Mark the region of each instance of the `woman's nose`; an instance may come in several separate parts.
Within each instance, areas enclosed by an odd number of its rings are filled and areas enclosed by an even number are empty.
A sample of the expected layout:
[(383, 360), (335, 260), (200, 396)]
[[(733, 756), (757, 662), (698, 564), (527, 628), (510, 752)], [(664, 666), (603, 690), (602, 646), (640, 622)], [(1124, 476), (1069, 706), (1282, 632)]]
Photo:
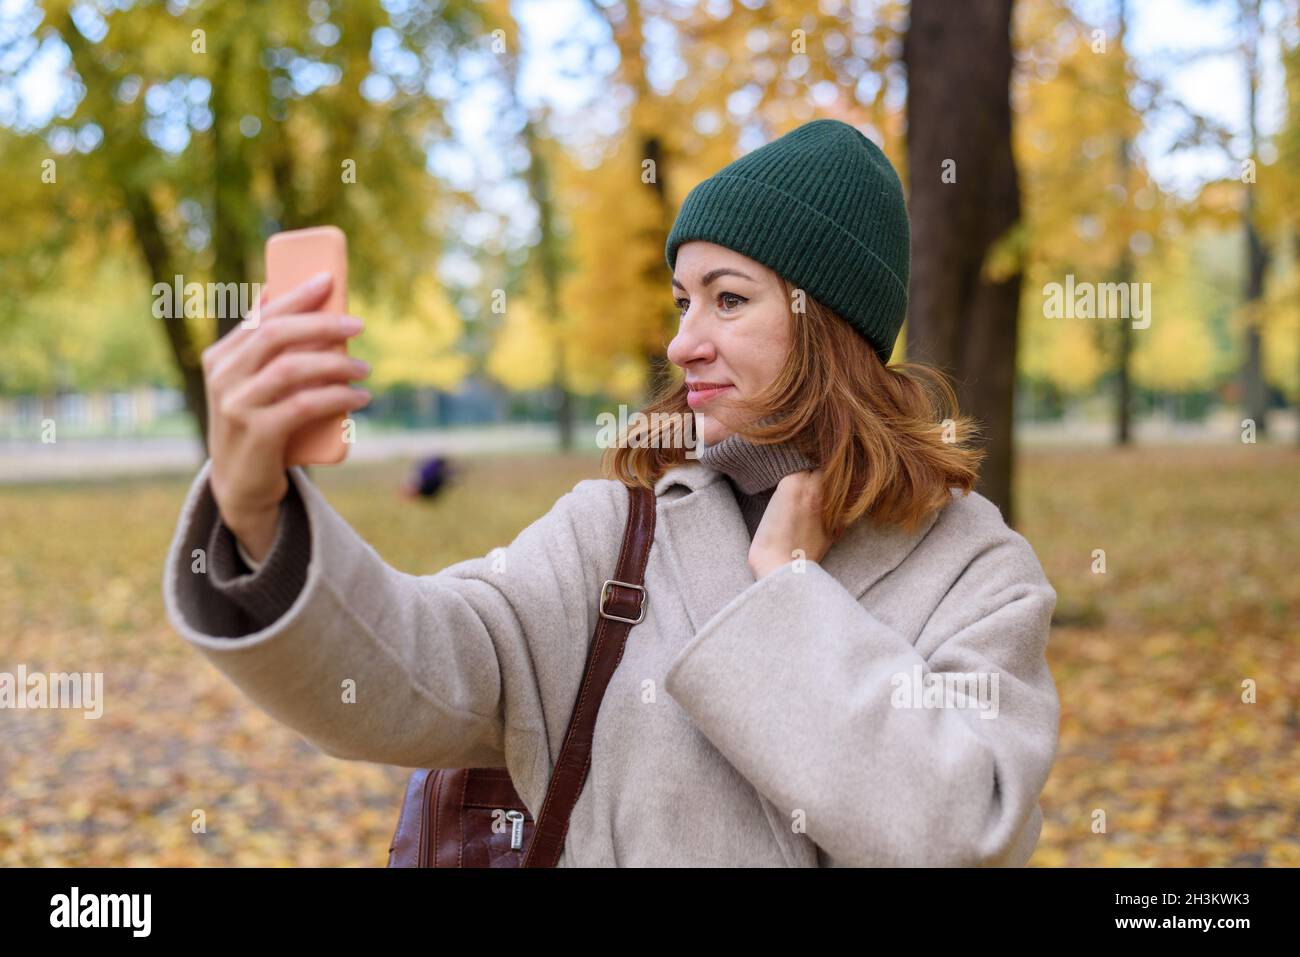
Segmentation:
[(677, 333), (668, 346), (667, 353), (669, 360), (680, 367), (685, 368), (692, 362), (700, 360), (709, 360), (713, 359), (714, 347), (710, 338), (703, 329), (699, 320), (692, 321), (689, 315), (682, 320)]

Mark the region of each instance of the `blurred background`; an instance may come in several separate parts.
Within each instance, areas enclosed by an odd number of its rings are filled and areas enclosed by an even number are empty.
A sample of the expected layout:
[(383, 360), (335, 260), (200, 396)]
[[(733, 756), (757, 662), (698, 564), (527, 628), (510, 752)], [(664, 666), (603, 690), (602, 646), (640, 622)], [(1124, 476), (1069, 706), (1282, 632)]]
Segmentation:
[(982, 491), (1033, 544), (1059, 596), (1049, 657), (1062, 699), (1060, 751), (1042, 801), (1047, 822), (1031, 865), (1300, 865), (1300, 415), (1300, 0), (914, 0), (626, 0), (173, 2), (0, 0), (0, 672), (103, 672), (104, 712), (0, 710), (0, 865), (384, 865), (407, 770), (332, 760), (255, 709), (169, 630), (161, 608), (162, 561), (184, 493), (205, 452), (201, 349), (239, 322), (199, 298), (174, 318), (159, 309), (160, 289), (262, 281), (262, 243), (276, 230), (335, 223), (349, 235), (351, 311), (368, 321), (352, 351), (375, 365), (348, 463), (311, 473), (331, 502), (396, 568), (422, 575), (506, 543), (581, 478), (598, 476), (597, 415), (638, 405), (673, 370), (662, 354), (677, 324), (662, 247), (681, 201), (694, 184), (743, 153), (817, 116), (849, 121), (884, 148), (904, 178), (913, 224), (910, 316), (894, 356), (944, 367), (988, 436)]

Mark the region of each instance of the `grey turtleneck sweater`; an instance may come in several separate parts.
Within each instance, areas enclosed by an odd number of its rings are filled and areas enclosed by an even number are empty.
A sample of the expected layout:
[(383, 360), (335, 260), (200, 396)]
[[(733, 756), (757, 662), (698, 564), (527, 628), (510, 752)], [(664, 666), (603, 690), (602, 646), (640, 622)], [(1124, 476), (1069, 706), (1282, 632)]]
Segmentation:
[(713, 445), (699, 444), (698, 461), (710, 468), (723, 473), (735, 495), (752, 539), (776, 486), (782, 478), (794, 472), (814, 468), (814, 464), (789, 442), (759, 446), (734, 433)]

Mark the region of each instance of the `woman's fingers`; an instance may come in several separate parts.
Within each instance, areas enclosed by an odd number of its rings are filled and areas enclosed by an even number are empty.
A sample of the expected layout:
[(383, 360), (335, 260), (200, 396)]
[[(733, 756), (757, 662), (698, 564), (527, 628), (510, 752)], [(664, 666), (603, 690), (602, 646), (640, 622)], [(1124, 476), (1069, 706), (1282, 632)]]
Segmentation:
[(327, 272), (321, 272), (283, 295), (267, 301), (260, 309), (260, 318), (266, 319), (284, 315), (313, 311), (325, 301), (333, 285), (333, 276)]
[(310, 385), (344, 382), (366, 376), (369, 366), (361, 360), (336, 351), (294, 351), (280, 353), (256, 373), (236, 387), (223, 401), (229, 404), (222, 412), (237, 415), (276, 402), (289, 393)]
[(326, 348), (336, 345), (357, 334), (363, 327), (362, 321), (356, 317), (335, 313), (314, 312), (298, 315), (287, 315), (249, 330), (241, 345), (226, 353), (215, 368), (209, 370), (209, 380), (234, 381), (251, 376), (286, 349), (311, 345)]
[(265, 288), (248, 317), (204, 352), (204, 369), (209, 374), (223, 363), (230, 353), (239, 349), (260, 326), (263, 319), (296, 313), (313, 311), (325, 301), (333, 284), (333, 276), (327, 272), (322, 272), (275, 299), (268, 301)]
[(329, 385), (297, 391), (274, 405), (264, 407), (253, 414), (253, 430), (259, 437), (275, 447), (282, 447), (286, 438), (304, 424), (328, 416), (357, 409), (368, 403), (371, 396), (367, 390), (344, 385)]

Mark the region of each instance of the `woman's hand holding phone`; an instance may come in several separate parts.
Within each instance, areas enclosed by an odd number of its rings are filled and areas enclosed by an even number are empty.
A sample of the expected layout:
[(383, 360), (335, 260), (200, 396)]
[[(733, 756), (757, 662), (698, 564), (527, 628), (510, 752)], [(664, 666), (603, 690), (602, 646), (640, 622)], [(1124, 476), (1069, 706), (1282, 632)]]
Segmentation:
[(289, 489), (285, 463), (289, 439), (303, 422), (352, 411), (369, 403), (370, 392), (347, 384), (370, 373), (368, 364), (336, 348), (364, 328), (360, 319), (345, 314), (316, 311), (328, 298), (334, 280), (324, 272), (272, 301), (259, 301), (256, 315), (204, 350), (202, 357), (209, 419), (210, 486), (224, 522), (254, 559), (264, 559), (275, 537), (280, 503)]

